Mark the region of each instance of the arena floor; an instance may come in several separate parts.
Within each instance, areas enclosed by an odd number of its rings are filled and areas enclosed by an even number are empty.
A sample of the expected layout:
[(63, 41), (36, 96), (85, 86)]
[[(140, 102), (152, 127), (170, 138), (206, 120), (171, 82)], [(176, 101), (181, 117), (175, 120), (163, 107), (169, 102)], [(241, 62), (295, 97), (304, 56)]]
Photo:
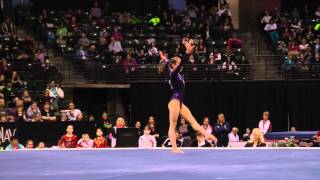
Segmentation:
[(295, 180), (319, 180), (320, 174), (320, 148), (311, 148), (307, 149), (303, 148), (288, 149), (284, 148), (268, 149), (246, 149), (242, 148), (234, 149), (214, 149), (185, 149), (185, 154), (173, 154), (167, 149), (149, 149), (151, 150), (132, 149), (60, 150), (38, 150), (6, 151), (0, 152), (0, 163), (1, 161), (0, 176), (0, 180), (14, 180), (18, 179), (29, 180), (74, 180), (103, 180), (107, 179), (120, 180), (181, 180), (190, 180), (194, 179), (201, 180), (233, 180), (242, 179)]

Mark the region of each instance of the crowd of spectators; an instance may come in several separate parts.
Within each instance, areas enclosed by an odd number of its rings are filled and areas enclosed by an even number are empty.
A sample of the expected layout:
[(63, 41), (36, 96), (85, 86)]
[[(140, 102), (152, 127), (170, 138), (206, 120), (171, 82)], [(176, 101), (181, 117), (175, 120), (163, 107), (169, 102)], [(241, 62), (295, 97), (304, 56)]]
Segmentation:
[(282, 69), (286, 71), (293, 71), (301, 73), (309, 73), (311, 72), (314, 76), (318, 76), (320, 68), (319, 63), (320, 41), (320, 29), (315, 27), (320, 21), (320, 6), (314, 12), (307, 4), (300, 10), (297, 8), (295, 8), (290, 12), (283, 12), (277, 9), (271, 12), (265, 11), (263, 16), (260, 21), (263, 32), (268, 38), (274, 52), (284, 56), (283, 61)]
[(49, 94), (44, 96), (38, 96), (39, 91), (42, 91), (46, 89), (47, 80), (51, 78), (55, 78), (58, 70), (50, 63), (49, 59), (39, 47), (39, 44), (31, 37), (22, 33), (18, 33), (17, 27), (9, 17), (6, 17), (1, 25), (0, 34), (0, 112), (0, 122), (34, 121), (52, 120), (56, 119), (49, 115), (51, 112), (51, 104), (58, 111), (57, 102), (57, 95), (52, 87), (47, 88)]
[(36, 32), (41, 35), (45, 42), (47, 42), (57, 47), (58, 52), (68, 57), (66, 60), (75, 59), (79, 62), (90, 60), (105, 64), (116, 64), (123, 65), (126, 73), (128, 73), (128, 66), (133, 66), (141, 64), (157, 64), (159, 60), (159, 52), (160, 50), (169, 54), (169, 56), (176, 55), (181, 55), (183, 51), (181, 44), (185, 41), (192, 41), (196, 47), (194, 55), (188, 59), (188, 64), (202, 64), (221, 65), (216, 69), (234, 72), (239, 69), (235, 64), (249, 64), (241, 49), (243, 45), (241, 38), (237, 36), (233, 29), (230, 9), (228, 4), (221, 5), (219, 9), (215, 6), (209, 8), (204, 6), (198, 7), (192, 4), (188, 5), (183, 12), (177, 11), (170, 7), (165, 9), (159, 4), (157, 13), (138, 16), (131, 12), (111, 12), (105, 9), (101, 8), (99, 2), (95, 2), (89, 13), (82, 10), (70, 10), (57, 12), (44, 9), (39, 13), (34, 14), (31, 18), (31, 25), (37, 27)]
[[(262, 112), (262, 118), (257, 125), (257, 127), (252, 129), (248, 128), (241, 135), (237, 127), (230, 128), (230, 123), (225, 120), (225, 117), (223, 113), (218, 114), (216, 123), (211, 123), (208, 117), (203, 118), (202, 126), (207, 132), (216, 136), (219, 141), (216, 143), (206, 139), (204, 135), (194, 132), (188, 123), (184, 119), (180, 119), (179, 124), (176, 130), (176, 138), (178, 147), (233, 147), (234, 143), (238, 143), (243, 144), (234, 147), (266, 147), (268, 146), (265, 141), (264, 135), (271, 132), (271, 123), (269, 111)], [(117, 130), (123, 128), (128, 128), (127, 124), (124, 118), (120, 117), (117, 118), (113, 125), (109, 120), (107, 112), (103, 112), (101, 121), (96, 130), (95, 138), (90, 137), (89, 133), (84, 133), (78, 136), (74, 133), (74, 125), (68, 125), (66, 129), (66, 133), (61, 136), (56, 145), (50, 147), (46, 147), (45, 143), (41, 141), (39, 142), (37, 147), (34, 146), (34, 140), (27, 140), (25, 146), (19, 143), (19, 141), (16, 137), (12, 137), (10, 143), (3, 148), (8, 149), (25, 149), (62, 148), (113, 148), (117, 147)], [(151, 115), (143, 128), (140, 121), (136, 122), (134, 127), (138, 130), (139, 138), (137, 143), (139, 148), (172, 147), (170, 140), (167, 136), (161, 136), (157, 128), (155, 118)], [(293, 139), (294, 146), (310, 147), (311, 146), (319, 146), (320, 132), (319, 132), (312, 138), (314, 139), (306, 142), (305, 140), (301, 141)], [(295, 127), (291, 127), (291, 133), (296, 131)], [(283, 143), (287, 141), (280, 141)]]

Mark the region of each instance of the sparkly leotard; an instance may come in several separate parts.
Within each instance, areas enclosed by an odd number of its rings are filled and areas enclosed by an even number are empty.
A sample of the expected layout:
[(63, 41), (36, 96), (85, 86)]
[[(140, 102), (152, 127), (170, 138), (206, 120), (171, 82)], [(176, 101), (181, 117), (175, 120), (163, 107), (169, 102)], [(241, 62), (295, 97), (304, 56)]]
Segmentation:
[(176, 99), (180, 101), (181, 104), (183, 101), (183, 97), (184, 93), (185, 85), (184, 77), (181, 71), (182, 71), (183, 65), (183, 61), (182, 59), (180, 63), (175, 70), (171, 68), (170, 63), (167, 63), (168, 73), (168, 77), (170, 86), (172, 91), (172, 95), (171, 100), (174, 99)]

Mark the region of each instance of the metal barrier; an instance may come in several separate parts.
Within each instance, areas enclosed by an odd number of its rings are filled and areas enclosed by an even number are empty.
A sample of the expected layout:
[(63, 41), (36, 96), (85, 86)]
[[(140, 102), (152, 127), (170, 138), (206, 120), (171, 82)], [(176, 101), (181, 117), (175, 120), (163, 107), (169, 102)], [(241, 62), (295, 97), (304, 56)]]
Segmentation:
[[(65, 61), (63, 67), (64, 65), (64, 83), (90, 82), (94, 83), (107, 82), (117, 83), (126, 82), (135, 82), (144, 81), (152, 82), (167, 81), (167, 73), (160, 74), (158, 71), (158, 64), (132, 65), (124, 66), (120, 64), (106, 64), (99, 62), (87, 60), (88, 61), (72, 60), (70, 61)], [(253, 80), (252, 65), (246, 64), (237, 65), (234, 69), (229, 69), (220, 65), (211, 65), (195, 64), (197, 65), (186, 64), (183, 68), (183, 72), (184, 76), (187, 81), (206, 81), (229, 80)]]
[[(260, 55), (251, 57), (256, 59), (254, 64), (237, 64), (235, 68), (231, 70), (221, 64), (217, 65), (197, 64), (185, 64), (183, 70), (184, 78), (189, 82), (218, 81), (241, 80), (280, 80), (303, 79), (320, 79), (320, 65), (311, 63), (305, 64), (286, 65), (282, 63), (284, 58), (283, 56), (275, 55)], [(119, 83), (142, 82), (161, 82), (167, 80), (167, 73), (160, 74), (158, 71), (158, 64), (147, 64), (129, 65), (125, 66), (121, 64), (108, 64), (100, 61), (92, 60), (76, 60), (71, 58), (65, 58), (62, 64), (56, 66), (59, 73), (55, 75), (62, 78), (63, 83)]]

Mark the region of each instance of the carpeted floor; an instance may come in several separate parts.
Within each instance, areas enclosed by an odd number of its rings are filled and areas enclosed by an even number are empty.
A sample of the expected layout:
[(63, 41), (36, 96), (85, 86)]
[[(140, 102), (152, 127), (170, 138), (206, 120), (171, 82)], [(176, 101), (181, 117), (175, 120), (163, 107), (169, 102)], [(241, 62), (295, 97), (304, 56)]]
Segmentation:
[(49, 180), (53, 179), (60, 180), (103, 180), (107, 179), (118, 180), (191, 180), (235, 180), (240, 179), (251, 180), (307, 180), (311, 179), (320, 180), (320, 149), (312, 149), (200, 149), (186, 149), (184, 154), (173, 154), (168, 150), (161, 149), (145, 150), (136, 149), (106, 150), (52, 150), (30, 151), (4, 151), (0, 152), (0, 180)]

